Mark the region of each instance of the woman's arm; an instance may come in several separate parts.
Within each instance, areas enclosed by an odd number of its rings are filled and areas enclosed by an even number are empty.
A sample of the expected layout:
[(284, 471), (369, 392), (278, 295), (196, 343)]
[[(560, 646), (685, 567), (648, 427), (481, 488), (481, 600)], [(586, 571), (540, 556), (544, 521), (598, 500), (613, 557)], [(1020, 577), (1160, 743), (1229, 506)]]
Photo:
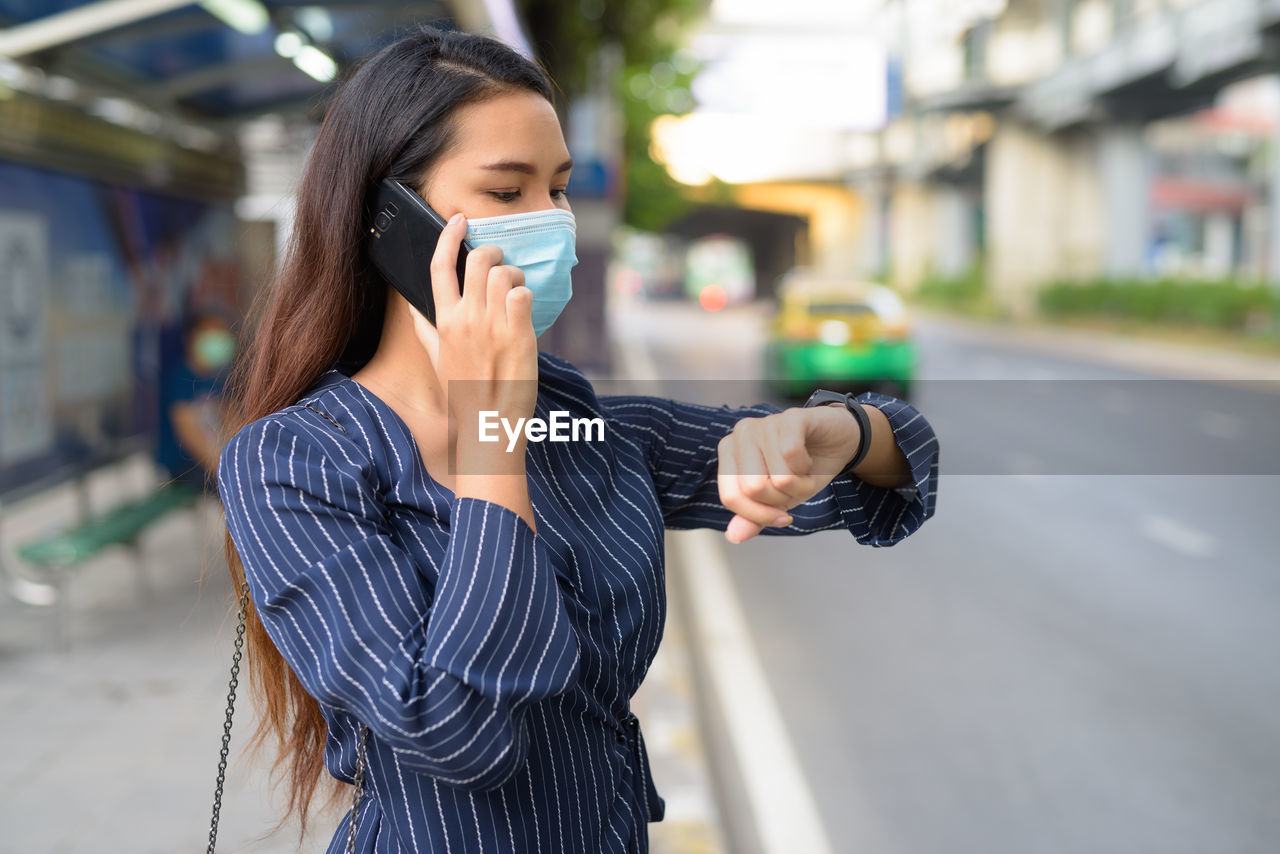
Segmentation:
[(244, 564), (258, 614), (268, 632), (305, 687), (320, 703), (349, 712), (397, 752), (405, 766), (454, 786), (482, 789), (500, 786), (524, 765), (528, 747), (524, 718), (528, 705), (566, 690), (577, 676), (578, 650), (550, 560), (527, 523), (508, 507), (478, 498), (459, 497), (449, 507), (443, 531), (423, 527), (425, 561), (405, 551), (389, 536), (385, 507), (371, 489), (355, 445), (301, 415), (286, 425), (281, 418), (258, 421), (241, 431), (223, 450), (218, 481), (232, 538)]
[[(897, 488), (914, 486), (912, 469), (909, 462), (896, 440), (891, 423), (878, 407), (868, 404), (860, 404), (868, 416), (871, 426), (871, 437), (870, 446), (865, 457), (851, 472), (858, 479), (875, 486)], [(829, 404), (843, 411), (843, 404)]]
[[(849, 529), (860, 543), (877, 546), (893, 545), (919, 528), (935, 511), (939, 445), (929, 422), (911, 405), (894, 397), (868, 392), (858, 396), (856, 401), (878, 411), (883, 420), (872, 412), (872, 451), (853, 474), (838, 475), (816, 495), (791, 509), (791, 524), (763, 529), (766, 534), (794, 535), (839, 528)], [(648, 396), (600, 396), (601, 405), (618, 426), (628, 432), (650, 468), (668, 529), (708, 527), (724, 531), (735, 514), (723, 505), (717, 479), (719, 471), (719, 444), (743, 418), (762, 418), (782, 410), (767, 404), (744, 407), (712, 407)], [(898, 482), (893, 466), (899, 455), (909, 470), (909, 483), (897, 487), (884, 484)], [(873, 471), (867, 480), (859, 475)]]
[(219, 450), (216, 437), (208, 434), (201, 416), (200, 405), (188, 400), (171, 403), (168, 409), (168, 415), (178, 442), (193, 459), (197, 461), (206, 472), (216, 470), (219, 457)]

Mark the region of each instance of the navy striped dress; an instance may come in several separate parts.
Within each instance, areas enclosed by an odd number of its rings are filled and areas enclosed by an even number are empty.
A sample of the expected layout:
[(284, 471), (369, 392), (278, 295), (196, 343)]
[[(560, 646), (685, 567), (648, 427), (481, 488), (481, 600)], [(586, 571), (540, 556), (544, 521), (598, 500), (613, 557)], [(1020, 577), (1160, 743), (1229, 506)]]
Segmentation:
[[(323, 712), (329, 730), (324, 759), (331, 775), (353, 781), (359, 721), (368, 724), (366, 792), (357, 820), (357, 850), (364, 852), (647, 852), (647, 822), (662, 820), (665, 805), (651, 778), (640, 728), (628, 705), (658, 649), (665, 619), (664, 528), (725, 528), (731, 515), (718, 501), (716, 444), (740, 418), (777, 411), (776, 407), (716, 408), (645, 396), (600, 396), (570, 363), (542, 353), (536, 415), (549, 419), (550, 409), (606, 419), (603, 441), (528, 443), (527, 470), (537, 535), (513, 511), (483, 499), (457, 498), (428, 475), (408, 427), (391, 408), (350, 378), (332, 369), (296, 404), (245, 426), (223, 449), (218, 482), (229, 527), (265, 629)], [(935, 511), (938, 443), (926, 419), (905, 402), (870, 392), (859, 399), (884, 411), (911, 466), (915, 486), (881, 489), (845, 475), (792, 513), (794, 525), (765, 532), (791, 535), (845, 527), (862, 544), (887, 547), (913, 532)], [(349, 819), (342, 820), (328, 849), (336, 854), (345, 847)]]

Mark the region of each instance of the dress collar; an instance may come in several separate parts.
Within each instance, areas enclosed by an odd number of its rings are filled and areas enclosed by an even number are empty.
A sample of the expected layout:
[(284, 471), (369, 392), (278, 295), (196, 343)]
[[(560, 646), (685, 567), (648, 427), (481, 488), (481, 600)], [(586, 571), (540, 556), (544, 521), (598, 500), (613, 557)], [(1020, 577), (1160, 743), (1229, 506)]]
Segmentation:
[(309, 400), (322, 393), (347, 381), (349, 378), (335, 367), (329, 367), (302, 396), (301, 400)]

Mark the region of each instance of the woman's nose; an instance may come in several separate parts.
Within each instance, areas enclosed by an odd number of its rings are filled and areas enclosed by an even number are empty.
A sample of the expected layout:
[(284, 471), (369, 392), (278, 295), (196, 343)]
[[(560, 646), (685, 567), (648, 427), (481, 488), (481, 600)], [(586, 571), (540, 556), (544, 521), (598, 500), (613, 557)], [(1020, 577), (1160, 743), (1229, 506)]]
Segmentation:
[(521, 211), (524, 213), (532, 213), (549, 210), (553, 210), (558, 208), (556, 201), (550, 194), (545, 194), (529, 198), (528, 206)]

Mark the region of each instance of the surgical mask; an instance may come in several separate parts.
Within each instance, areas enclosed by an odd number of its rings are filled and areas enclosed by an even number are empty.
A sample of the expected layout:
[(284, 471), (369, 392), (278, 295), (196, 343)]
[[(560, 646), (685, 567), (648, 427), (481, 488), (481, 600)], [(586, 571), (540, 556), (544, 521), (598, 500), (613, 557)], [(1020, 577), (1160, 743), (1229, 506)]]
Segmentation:
[(468, 220), (467, 239), (472, 246), (492, 243), (503, 251), (503, 264), (519, 267), (525, 275), (525, 284), (532, 292), (532, 320), (536, 336), (540, 336), (553, 324), (572, 296), (571, 269), (579, 262), (575, 252), (576, 222), (573, 213), (562, 209), (553, 209)]
[(205, 331), (196, 336), (193, 345), (194, 355), (205, 365), (214, 370), (219, 370), (229, 365), (234, 357), (236, 348), (236, 342), (234, 337), (231, 333), (223, 331)]

